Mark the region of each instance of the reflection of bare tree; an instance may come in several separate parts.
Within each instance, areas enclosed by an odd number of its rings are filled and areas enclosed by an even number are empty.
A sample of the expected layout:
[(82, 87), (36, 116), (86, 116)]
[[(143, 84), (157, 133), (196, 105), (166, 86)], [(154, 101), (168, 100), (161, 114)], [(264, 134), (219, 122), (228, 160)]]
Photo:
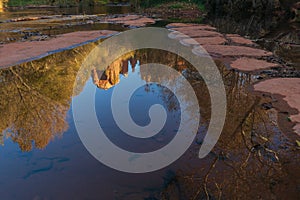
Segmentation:
[(33, 140), (37, 148), (44, 148), (48, 143), (54, 133), (61, 133), (66, 130), (67, 124), (64, 119), (68, 108), (66, 102), (59, 103), (41, 92), (38, 88), (34, 88), (32, 84), (26, 80), (21, 71), (11, 67), (10, 69), (1, 71), (1, 75), (5, 78), (5, 82), (0, 83), (5, 85), (1, 87), (1, 96), (6, 98), (1, 101), (1, 113), (6, 119), (2, 121), (1, 129), (9, 133), (13, 140), (18, 143), (21, 149), (25, 151), (31, 150)]
[[(137, 62), (139, 62), (140, 66), (140, 73), (141, 79), (145, 80), (148, 83), (153, 82), (166, 83), (177, 90), (178, 94), (185, 98), (185, 102), (187, 103), (191, 102), (190, 96), (186, 95), (186, 88), (181, 86), (180, 81), (176, 81), (179, 75), (173, 74), (166, 74), (162, 73), (157, 69), (159, 71), (153, 71), (153, 69), (145, 68), (141, 65), (149, 63), (159, 63), (173, 68), (184, 75), (188, 79), (198, 92), (195, 93), (199, 99), (200, 107), (204, 109), (201, 112), (201, 117), (205, 116), (207, 122), (209, 118), (209, 112), (206, 111), (209, 110), (210, 102), (206, 100), (210, 98), (209, 97), (206, 85), (201, 83), (201, 81), (197, 80), (189, 79), (190, 74), (184, 72), (192, 68), (189, 63), (175, 54), (161, 50), (148, 49), (144, 49), (125, 54), (121, 57), (117, 59), (110, 65), (106, 69), (101, 66), (100, 61), (96, 67), (92, 69), (92, 76), (94, 84), (99, 88), (105, 90), (110, 88), (119, 82), (120, 78), (118, 77), (122, 74), (127, 77), (128, 69), (128, 62), (130, 64), (134, 73)], [(169, 90), (158, 85), (161, 89), (160, 90), (161, 94), (160, 97), (165, 103), (169, 111), (175, 110), (179, 110), (179, 105), (176, 96)], [(146, 84), (145, 90), (149, 92), (149, 84)], [(191, 119), (194, 112), (193, 110), (188, 111), (191, 115)], [(200, 83), (201, 85), (200, 91), (198, 91), (199, 87), (198, 86)], [(109, 52), (105, 52), (105, 55), (109, 56)], [(152, 77), (151, 74), (155, 74), (155, 77)], [(189, 108), (193, 108), (190, 105)]]
[(3, 133), (0, 133), (0, 145), (4, 145), (4, 137)]
[[(222, 75), (225, 84), (227, 96), (227, 117), (224, 129), (220, 139), (210, 155), (202, 160), (194, 160), (187, 170), (177, 171), (173, 180), (169, 182), (161, 192), (158, 199), (229, 199), (233, 197), (237, 199), (274, 199), (276, 196), (281, 199), (297, 197), (297, 188), (300, 178), (296, 178), (298, 173), (299, 157), (293, 149), (292, 142), (280, 132), (274, 118), (274, 114), (271, 110), (266, 111), (259, 105), (262, 101), (248, 91), (248, 87), (253, 81), (254, 77), (247, 74), (230, 71), (220, 62), (215, 61)], [(134, 67), (138, 60), (140, 64), (153, 63), (161, 63), (174, 68), (182, 74), (192, 85), (197, 96), (201, 112), (201, 125), (197, 137), (197, 143), (192, 146), (191, 154), (196, 158), (199, 147), (205, 134), (205, 126), (210, 122), (210, 96), (203, 80), (192, 66), (180, 57), (171, 53), (157, 50), (140, 50), (127, 57), (119, 58), (104, 71), (97, 67), (93, 72), (94, 81), (98, 84), (100, 80), (106, 80), (111, 85), (118, 83), (120, 74), (127, 74), (129, 61)], [(141, 78), (148, 83), (157, 81), (170, 83), (179, 90), (179, 94), (183, 96), (185, 102), (189, 102), (189, 96), (185, 95), (185, 88), (180, 87), (175, 76), (168, 74), (160, 74), (153, 78), (149, 70), (141, 66), (140, 71)], [(161, 97), (170, 111), (179, 109), (175, 96), (171, 91), (162, 89)], [(193, 116), (194, 110), (188, 110), (189, 115)], [(149, 91), (149, 85), (144, 88)]]
[[(88, 45), (73, 50), (56, 54), (38, 61), (28, 63), (18, 66), (0, 70), (0, 96), (2, 97), (0, 101), (0, 110), (2, 119), (0, 123), (0, 132), (5, 135), (10, 136), (12, 140), (18, 143), (22, 151), (30, 151), (33, 146), (40, 149), (46, 147), (50, 140), (56, 135), (60, 135), (67, 130), (68, 126), (66, 119), (67, 112), (68, 112), (73, 91), (73, 87), (76, 75), (82, 61), (93, 45)], [(65, 57), (69, 57), (66, 61)]]
[[(233, 197), (239, 199), (251, 199), (264, 198), (271, 199), (277, 196), (284, 198), (297, 195), (296, 183), (290, 183), (297, 172), (296, 168), (299, 163), (299, 159), (294, 151), (287, 138), (283, 136), (277, 126), (274, 118), (275, 114), (271, 111), (264, 110), (259, 106), (261, 100), (249, 92), (248, 88), (255, 79), (252, 75), (226, 70), (228, 69), (220, 62), (215, 61), (222, 75), (226, 88), (228, 109), (226, 123), (220, 139), (213, 151), (205, 160), (195, 161), (195, 167), (191, 167), (187, 170), (178, 171), (175, 176), (173, 181), (169, 182), (162, 191), (159, 197), (161, 199), (229, 199)], [(208, 91), (204, 82), (190, 65), (186, 61), (171, 53), (154, 50), (142, 50), (135, 52), (135, 57), (141, 64), (150, 63), (159, 63), (167, 65), (176, 69), (186, 77), (195, 90), (201, 110), (201, 124), (208, 124), (210, 117), (210, 99)], [(169, 74), (161, 74), (156, 77), (152, 77), (151, 74), (160, 74), (146, 71), (150, 69), (141, 67), (140, 72), (141, 78), (147, 82), (167, 82), (177, 87), (181, 95), (185, 94), (184, 89), (174, 81), (177, 77), (173, 77)], [(161, 89), (161, 97), (170, 111), (179, 109), (178, 104), (174, 95), (171, 91)], [(200, 129), (198, 143), (201, 144), (201, 140), (205, 135)], [(196, 145), (191, 148), (195, 151), (195, 158), (200, 147)], [(297, 159), (286, 165), (284, 160)], [(281, 192), (282, 189), (290, 191), (289, 195)], [(184, 96), (186, 102), (189, 102), (189, 96)], [(191, 110), (187, 112), (192, 116), (194, 112)], [(285, 151), (281, 150), (282, 146), (285, 146)], [(146, 86), (145, 89), (150, 88)]]
[[(290, 164), (288, 166), (281, 160), (280, 153), (283, 158), (285, 154), (274, 146), (276, 142), (272, 136), (265, 133), (262, 127), (254, 127), (262, 125), (259, 116), (267, 117), (264, 110), (256, 111), (250, 113), (251, 114), (243, 124), (244, 127), (249, 126), (247, 131), (243, 129), (234, 136), (224, 136), (221, 140), (228, 143), (227, 146), (220, 146), (220, 144), (207, 161), (190, 172), (178, 172), (176, 177), (177, 181), (181, 188), (183, 199), (229, 199), (233, 197), (237, 199), (251, 199), (256, 198), (271, 199), (276, 196), (283, 199), (287, 197), (296, 197), (297, 193), (296, 187), (293, 182), (293, 175), (298, 172), (289, 172), (288, 169), (296, 170), (297, 164)], [(168, 186), (162, 195), (171, 197), (163, 199), (175, 199), (176, 197), (170, 195), (175, 186)], [(291, 193), (282, 193), (281, 190), (289, 190)], [(267, 128), (269, 133), (275, 126)], [(291, 154), (291, 146), (287, 153)], [(253, 122), (253, 117), (259, 118)]]
[[(276, 113), (271, 110), (266, 111), (259, 105), (262, 100), (258, 99), (246, 90), (253, 80), (253, 76), (227, 70), (223, 64), (217, 62), (219, 68), (223, 75), (223, 79), (226, 86), (228, 108), (226, 124), (220, 139), (213, 151), (205, 160), (195, 161), (196, 164), (188, 170), (178, 171), (173, 182), (167, 185), (161, 194), (161, 199), (230, 199), (233, 197), (236, 199), (274, 199), (272, 198), (286, 199), (297, 198), (297, 185), (299, 185), (298, 172), (297, 168), (300, 162), (299, 157), (295, 151), (291, 141), (280, 132), (276, 123)], [(197, 87), (202, 85), (198, 83)], [(193, 147), (197, 151), (197, 147)]]

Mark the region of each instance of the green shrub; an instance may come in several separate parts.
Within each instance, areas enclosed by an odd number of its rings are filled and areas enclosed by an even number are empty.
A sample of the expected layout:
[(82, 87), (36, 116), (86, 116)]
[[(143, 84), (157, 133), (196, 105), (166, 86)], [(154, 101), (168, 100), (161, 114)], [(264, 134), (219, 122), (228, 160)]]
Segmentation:
[(172, 2), (181, 2), (190, 3), (194, 3), (200, 6), (200, 4), (203, 9), (204, 7), (205, 0), (175, 0), (177, 1), (171, 0), (132, 0), (132, 2), (139, 2), (140, 6), (143, 7), (147, 8), (148, 7), (153, 7), (160, 4)]
[(77, 6), (80, 3), (85, 3), (91, 5), (98, 4), (96, 3), (103, 4), (107, 3), (110, 1), (108, 0), (69, 0), (9, 0), (7, 5), (10, 6), (20, 6), (37, 5), (35, 6), (42, 5), (51, 5), (63, 7)]
[(172, 9), (178, 9), (183, 8), (182, 4), (178, 3), (177, 3), (170, 5), (169, 8)]

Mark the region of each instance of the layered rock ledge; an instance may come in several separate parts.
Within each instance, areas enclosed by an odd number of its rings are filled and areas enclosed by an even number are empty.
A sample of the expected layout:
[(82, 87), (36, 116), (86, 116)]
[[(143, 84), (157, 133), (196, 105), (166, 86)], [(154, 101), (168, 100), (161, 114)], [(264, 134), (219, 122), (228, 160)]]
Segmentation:
[(45, 41), (19, 42), (12, 43), (0, 45), (0, 68), (12, 66), (20, 64), (26, 62), (38, 59), (61, 51), (70, 49), (92, 42), (111, 36), (117, 33), (116, 31), (100, 30), (102, 31), (81, 31), (58, 35), (54, 38)]

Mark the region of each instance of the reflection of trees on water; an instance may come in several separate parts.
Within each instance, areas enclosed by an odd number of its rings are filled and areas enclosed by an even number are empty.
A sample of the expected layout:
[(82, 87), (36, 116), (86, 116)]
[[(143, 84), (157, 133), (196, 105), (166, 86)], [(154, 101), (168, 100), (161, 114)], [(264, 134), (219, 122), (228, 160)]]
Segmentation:
[(0, 133), (0, 145), (2, 145), (3, 147), (4, 143), (4, 137), (3, 133)]
[[(188, 67), (188, 63), (187, 63), (181, 58), (179, 56), (172, 53), (160, 50), (153, 50), (145, 49), (134, 52), (129, 53), (117, 59), (110, 65), (106, 69), (102, 69), (98, 67), (93, 69), (92, 72), (93, 81), (96, 86), (101, 89), (108, 89), (115, 85), (119, 83), (120, 79), (120, 75), (127, 76), (128, 72), (128, 62), (132, 66), (132, 70), (134, 73), (137, 62), (139, 62), (140, 68), (140, 75), (141, 79), (146, 81), (145, 90), (146, 92), (150, 92), (150, 87), (149, 82), (155, 82), (162, 83), (157, 85), (160, 89), (160, 97), (165, 103), (169, 111), (174, 110), (179, 110), (179, 105), (176, 96), (168, 89), (162, 87), (163, 83), (170, 86), (177, 89), (178, 93), (185, 98), (185, 102), (191, 102), (188, 95), (184, 94), (186, 93), (185, 88), (182, 87), (180, 81), (176, 81), (178, 78), (178, 74), (167, 74), (161, 73), (158, 68), (156, 72), (152, 69), (141, 66), (144, 64), (151, 63), (160, 63), (171, 67), (175, 69), (179, 72), (181, 72)], [(193, 112), (191, 109), (191, 116)], [(155, 74), (155, 76), (151, 75)]]
[[(162, 193), (163, 199), (174, 199), (178, 198), (178, 191), (183, 191), (179, 194), (184, 199), (229, 199), (233, 196), (238, 199), (256, 199), (260, 197), (264, 199), (271, 199), (276, 196), (280, 199), (289, 199), (286, 197), (296, 197), (297, 194), (296, 181), (291, 181), (297, 172), (297, 167), (299, 163), (299, 159), (297, 160), (296, 152), (293, 152), (293, 147), (286, 142), (279, 142), (282, 144), (276, 144), (276, 127), (270, 123), (269, 117), (264, 110), (258, 108), (253, 110), (242, 124), (242, 127), (233, 135), (227, 135), (223, 134), (218, 145), (207, 159), (201, 162), (202, 165), (198, 165), (188, 172), (184, 171), (178, 171), (175, 178), (174, 182), (166, 186)], [(285, 152), (278, 147), (286, 146)], [(282, 190), (290, 192), (282, 194)], [(284, 141), (288, 138), (281, 136)]]
[[(196, 161), (197, 164), (189, 172), (185, 171), (178, 171), (174, 177), (174, 181), (166, 185), (161, 194), (160, 199), (229, 199), (233, 197), (240, 199), (255, 199), (259, 198), (270, 199), (276, 198), (283, 199), (297, 197), (297, 184), (298, 180), (293, 181), (300, 161), (294, 149), (293, 142), (280, 131), (276, 122), (277, 114), (273, 109), (266, 111), (259, 105), (266, 100), (257, 98), (247, 90), (254, 77), (250, 75), (229, 71), (222, 64), (217, 62), (219, 68), (222, 73), (224, 82), (226, 86), (228, 111), (225, 126), (222, 134), (216, 146), (208, 157), (200, 161)], [(281, 191), (289, 191), (288, 193)]]
[[(253, 76), (227, 70), (225, 66), (220, 63), (216, 62), (222, 75), (226, 88), (228, 108), (225, 126), (221, 137), (212, 153), (198, 164), (186, 171), (177, 171), (174, 181), (167, 183), (158, 199), (180, 199), (222, 198), (226, 199), (235, 196), (242, 199), (247, 198), (257, 199), (260, 194), (264, 194), (264, 198), (272, 199), (274, 194), (278, 195), (281, 190), (288, 191), (290, 195), (296, 194), (291, 185), (298, 183), (292, 181), (300, 160), (290, 160), (298, 159), (289, 139), (282, 134), (278, 128), (272, 112), (263, 110), (259, 105), (261, 100), (250, 94), (247, 88), (253, 80)], [(66, 116), (69, 109), (75, 77), (83, 59), (91, 48), (91, 46), (51, 56), (47, 58), (20, 66), (1, 70), (0, 75), (0, 94), (2, 98), (0, 102), (0, 110), (2, 117), (0, 124), (0, 131), (17, 142), (23, 151), (28, 151), (34, 146), (38, 148), (44, 148), (54, 136), (62, 134), (67, 128)], [(210, 107), (209, 94), (205, 84), (193, 68), (181, 58), (174, 54), (160, 51), (140, 50), (118, 59), (105, 70), (105, 66), (91, 69), (94, 82), (100, 88), (104, 88), (98, 81), (105, 81), (112, 86), (118, 83), (120, 74), (126, 76), (128, 72), (128, 62), (134, 67), (138, 61), (142, 64), (151, 63), (160, 63), (173, 67), (184, 75), (193, 87), (197, 96), (201, 111), (201, 124), (208, 124), (210, 117)], [(147, 69), (140, 67), (140, 77), (148, 83), (154, 81), (167, 82), (177, 87), (180, 95), (185, 95), (184, 88), (180, 88), (174, 81), (177, 77), (167, 74), (161, 74), (157, 77), (152, 77)], [(173, 93), (168, 90), (162, 90), (161, 97), (170, 111), (180, 109)], [(79, 74), (75, 95), (79, 94), (89, 77), (91, 72)], [(201, 144), (201, 140), (205, 134), (205, 130), (199, 130), (199, 139), (197, 143)], [(196, 159), (199, 145), (193, 145), (192, 149)], [(189, 96), (184, 96), (184, 101), (189, 102)], [(192, 116), (193, 110), (188, 111)], [(67, 56), (69, 60), (63, 60)], [(0, 142), (3, 137), (0, 134)], [(282, 193), (282, 198), (286, 194)]]
[(9, 0), (0, 0), (0, 13), (4, 11), (4, 7), (5, 8), (8, 1)]
[[(45, 148), (51, 139), (56, 135), (60, 135), (67, 130), (68, 126), (66, 119), (67, 113), (70, 107), (70, 103), (73, 91), (73, 86), (77, 72), (86, 53), (88, 53), (93, 45), (86, 45), (88, 46), (78, 48), (71, 51), (64, 52), (50, 56), (41, 60), (28, 63), (18, 66), (0, 70), (0, 96), (2, 97), (0, 103), (0, 111), (2, 119), (0, 123), (0, 132), (4, 135), (11, 137), (14, 142), (18, 143), (22, 151), (30, 151), (34, 146), (40, 149)], [(68, 57), (67, 61), (64, 57)]]
[[(182, 105), (179, 104), (175, 95), (171, 90), (162, 87), (160, 97), (163, 101), (169, 111), (176, 111), (181, 109), (185, 109), (185, 112), (188, 113), (190, 119), (193, 120), (196, 118), (195, 114), (196, 114), (192, 107), (199, 105), (192, 105), (193, 101), (193, 97), (189, 96), (183, 83), (181, 79), (184, 75), (185, 70), (191, 67), (189, 63), (179, 56), (170, 52), (165, 51), (161, 50), (154, 50), (148, 49), (148, 50), (137, 51), (137, 57), (141, 64), (154, 63), (158, 63), (167, 66), (171, 67), (180, 73), (181, 75), (174, 73), (163, 73), (157, 68), (154, 70), (150, 68), (145, 68), (141, 67), (140, 72), (141, 79), (145, 80), (147, 83), (151, 82), (155, 82), (162, 83), (157, 86), (161, 88), (161, 85), (166, 85), (176, 91), (177, 95), (182, 97), (183, 99)], [(197, 93), (196, 92), (196, 96), (199, 97)], [(189, 84), (193, 84), (192, 82)], [(190, 81), (189, 79), (186, 80)]]
[[(296, 195), (296, 183), (291, 182), (295, 173), (299, 163), (299, 159), (291, 161), (293, 159), (297, 159), (296, 153), (293, 149), (292, 142), (281, 133), (276, 122), (276, 114), (271, 110), (265, 111), (260, 105), (263, 100), (250, 93), (248, 88), (254, 80), (254, 76), (228, 70), (221, 62), (215, 61), (222, 75), (226, 89), (227, 97), (227, 116), (225, 126), (220, 138), (216, 146), (210, 154), (204, 159), (199, 161), (195, 161), (196, 164), (188, 170), (177, 171), (172, 181), (168, 182), (157, 197), (159, 199), (229, 199), (233, 196), (242, 199), (256, 199), (260, 196), (269, 199), (274, 198), (274, 195), (280, 196), (284, 199), (287, 194), (279, 192), (282, 190), (288, 190), (290, 196)], [(124, 65), (126, 70), (126, 65), (122, 64), (133, 58), (141, 64), (152, 63), (160, 63), (173, 67), (184, 75), (193, 87), (197, 96), (201, 112), (201, 124), (208, 124), (210, 119), (210, 98), (206, 85), (193, 68), (183, 59), (171, 53), (154, 50), (142, 50), (134, 52), (134, 56), (118, 60), (119, 64), (116, 68), (120, 75)], [(151, 74), (158, 74), (146, 68), (140, 67), (140, 77), (148, 83), (158, 81), (173, 84), (180, 90), (179, 94), (184, 95), (184, 88), (180, 88), (180, 85), (176, 85), (176, 77), (168, 74), (161, 74), (152, 78)], [(180, 109), (175, 96), (170, 90), (161, 90), (161, 97), (169, 111)], [(205, 134), (205, 130), (199, 130), (197, 142), (200, 144)], [(192, 148), (196, 160), (199, 145), (193, 145)], [(189, 96), (184, 96), (185, 102), (189, 102)], [(149, 89), (146, 84), (145, 90)], [(193, 115), (192, 109), (189, 113)]]
[(289, 63), (299, 69), (300, 65), (300, 55), (299, 51), (300, 47), (299, 48), (300, 40), (300, 28), (299, 23), (297, 24), (284, 24), (279, 27), (274, 31), (267, 35), (267, 37), (258, 40), (258, 43), (268, 50), (273, 52), (281, 58), (285, 60), (284, 61)]

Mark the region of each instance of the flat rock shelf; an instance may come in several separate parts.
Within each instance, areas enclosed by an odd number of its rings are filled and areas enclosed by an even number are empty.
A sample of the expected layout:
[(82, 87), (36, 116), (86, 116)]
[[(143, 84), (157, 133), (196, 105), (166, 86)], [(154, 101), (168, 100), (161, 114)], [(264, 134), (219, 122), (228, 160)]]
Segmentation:
[(31, 61), (48, 56), (49, 55), (80, 46), (92, 42), (109, 37), (117, 33), (116, 31), (102, 30), (100, 31), (81, 31), (58, 35), (54, 38), (44, 41), (20, 42), (11, 43), (2, 45), (0, 45), (0, 68), (8, 67), (17, 65), (22, 63)]

